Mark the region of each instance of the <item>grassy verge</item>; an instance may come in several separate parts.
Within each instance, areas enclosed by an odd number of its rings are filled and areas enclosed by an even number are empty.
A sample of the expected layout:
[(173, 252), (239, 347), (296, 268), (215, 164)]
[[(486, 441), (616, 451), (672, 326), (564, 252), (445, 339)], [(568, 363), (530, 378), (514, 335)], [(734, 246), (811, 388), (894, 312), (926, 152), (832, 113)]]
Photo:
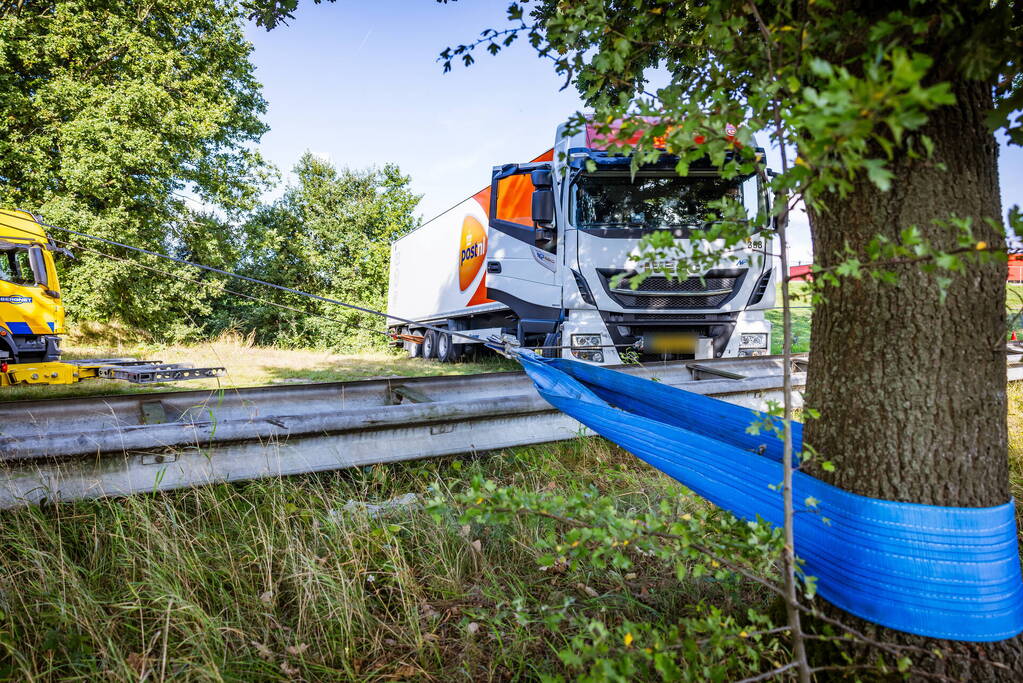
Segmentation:
[[(792, 314), (792, 349), (794, 353), (803, 353), (809, 351), (811, 317), (809, 287), (807, 283), (799, 282), (791, 282), (790, 287)], [(766, 312), (766, 319), (772, 323), (771, 353), (775, 355), (781, 354), (783, 349), (783, 313), (781, 309), (781, 287), (779, 283), (776, 293), (776, 307)]]
[[(6, 511), (0, 523), (0, 679), (19, 680), (514, 680), (567, 671), (556, 653), (585, 632), (567, 622), (552, 627), (544, 618), (546, 606), (561, 604), (570, 615), (611, 625), (642, 620), (661, 627), (714, 611), (743, 625), (747, 609), (768, 610), (771, 597), (743, 579), (677, 578), (660, 564), (640, 565), (629, 572), (585, 570), (540, 571), (534, 542), (555, 532), (550, 523), (528, 518), (506, 528), (461, 526), (452, 520), (438, 521), (415, 506), (400, 507), (380, 518), (344, 508), (351, 501), (381, 502), (412, 492), (422, 496), (437, 481), (443, 491), (459, 491), (477, 475), (532, 491), (567, 495), (593, 486), (633, 515), (655, 509), (664, 500), (683, 500), (692, 510), (707, 505), (666, 477), (601, 439), (577, 440), (474, 457), (449, 458), (109, 500)], [(1012, 491), (1023, 500), (1023, 385), (1009, 388), (1009, 438)], [(753, 673), (728, 669), (725, 680)]]
[[(809, 352), (812, 314), (808, 284), (794, 281), (791, 285), (792, 303), (792, 319), (793, 353)], [(1023, 285), (1007, 284), (1006, 310), (1009, 329), (1016, 331), (1018, 337), (1023, 338)], [(766, 317), (773, 325), (771, 348), (771, 354), (781, 354), (783, 345), (782, 328), (781, 294), (779, 284), (776, 299), (776, 308), (767, 312)]]
[(414, 376), (452, 374), (474, 374), (518, 369), (518, 364), (492, 355), (477, 361), (448, 364), (433, 360), (410, 359), (399, 353), (383, 351), (343, 354), (320, 350), (297, 350), (253, 346), (237, 336), (225, 336), (212, 342), (186, 346), (168, 346), (129, 342), (114, 344), (72, 338), (64, 347), (64, 357), (70, 359), (129, 357), (168, 362), (187, 362), (199, 367), (221, 366), (227, 369), (224, 377), (214, 379), (147, 385), (138, 385), (116, 380), (89, 380), (74, 385), (21, 386), (2, 389), (0, 401), (36, 398), (49, 398), (227, 387), (240, 387), (279, 383), (340, 381), (391, 376)]
[[(1023, 500), (1023, 382), (1016, 382), (1008, 385), (1008, 434), (1010, 481), (1010, 492), (1017, 502), (1017, 528), (1023, 532), (1023, 506), (1018, 503)], [(1023, 533), (1021, 534), (1021, 542), (1023, 542)]]
[[(380, 501), (411, 492), (422, 494), (433, 481), (446, 490), (460, 489), (476, 475), (538, 491), (569, 493), (591, 486), (617, 499), (623, 510), (649, 510), (681, 493), (678, 485), (615, 447), (597, 439), (515, 450), (478, 458), (445, 459), (178, 492), (6, 512), (0, 522), (0, 675), (15, 680), (101, 679), (304, 680), (529, 680), (563, 668), (555, 653), (580, 632), (564, 625), (553, 629), (543, 620), (543, 605), (564, 605), (571, 614), (616, 623), (631, 619), (667, 624), (714, 609), (743, 623), (747, 609), (767, 606), (767, 597), (742, 579), (694, 579), (681, 583), (656, 565), (634, 568), (629, 576), (613, 571), (540, 572), (533, 542), (552, 531), (550, 524), (530, 518), (503, 529), (439, 521), (417, 508), (400, 508), (381, 518), (344, 510), (348, 500)], [(693, 497), (686, 505), (704, 505)]]
[[(561, 605), (573, 616), (611, 625), (634, 619), (665, 627), (686, 618), (714, 613), (742, 624), (748, 609), (766, 610), (771, 600), (762, 590), (740, 578), (679, 578), (659, 564), (641, 564), (629, 572), (584, 570), (540, 571), (534, 542), (555, 532), (550, 522), (526, 518), (506, 528), (467, 526), (434, 518), (415, 506), (400, 507), (380, 518), (344, 508), (351, 501), (381, 502), (412, 492), (421, 496), (437, 481), (443, 491), (459, 491), (476, 476), (559, 496), (595, 487), (632, 514), (656, 509), (663, 500), (681, 500), (693, 509), (707, 505), (666, 477), (601, 439), (578, 440), (475, 457), (449, 458), (166, 493), (3, 512), (0, 523), (0, 680), (518, 680), (553, 673), (570, 675), (557, 653), (586, 631), (567, 621), (554, 626), (543, 616), (550, 605)], [(78, 355), (130, 355), (231, 365), (236, 386), (313, 377), (320, 380), (507, 369), (501, 362), (448, 366), (380, 356), (346, 356), (319, 352), (255, 349), (232, 339), (188, 349), (75, 347)], [(1023, 500), (1023, 385), (1009, 386), (1010, 483), (1014, 497)], [(725, 679), (743, 678), (754, 671), (715, 671)], [(110, 383), (101, 392), (138, 388)], [(51, 397), (58, 386), (34, 389)], [(693, 670), (693, 680), (710, 674)]]
[[(513, 680), (566, 671), (556, 653), (583, 632), (564, 623), (554, 628), (544, 620), (544, 606), (564, 604), (571, 615), (610, 624), (641, 620), (664, 626), (714, 610), (741, 625), (749, 608), (767, 610), (771, 597), (743, 579), (679, 579), (658, 564), (641, 565), (628, 572), (586, 570), (540, 571), (534, 542), (554, 532), (549, 523), (529, 518), (507, 528), (468, 526), (437, 520), (415, 506), (400, 507), (380, 518), (344, 508), (349, 501), (379, 502), (409, 493), (425, 494), (431, 482), (456, 492), (478, 475), (533, 491), (568, 494), (594, 487), (637, 515), (680, 497), (693, 509), (706, 505), (671, 480), (601, 439), (578, 439), (567, 443), (517, 449), (485, 456), (441, 459), (109, 500), (4, 512), (0, 525), (0, 678), (11, 680), (470, 680)], [(1023, 498), (1023, 386), (1010, 387), (1009, 433), (1012, 489), (1017, 499)], [(751, 673), (732, 670), (724, 678), (740, 678)]]
[(1007, 287), (1007, 298), (1006, 305), (1007, 315), (1009, 322), (1009, 327), (1016, 332), (1019, 337), (1023, 338), (1023, 285), (1009, 284)]

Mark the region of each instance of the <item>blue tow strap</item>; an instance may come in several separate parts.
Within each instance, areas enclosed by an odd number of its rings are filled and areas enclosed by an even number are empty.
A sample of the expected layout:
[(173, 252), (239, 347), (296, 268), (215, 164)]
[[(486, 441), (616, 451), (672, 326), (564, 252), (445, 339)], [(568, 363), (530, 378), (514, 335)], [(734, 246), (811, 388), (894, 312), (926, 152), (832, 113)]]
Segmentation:
[[(1004, 640), (1023, 632), (1023, 589), (1013, 501), (990, 508), (958, 508), (886, 501), (849, 493), (799, 471), (793, 473), (796, 555), (805, 561), (803, 572), (818, 579), (817, 592), (829, 602), (861, 618), (894, 629), (935, 638), (982, 642)], [(755, 521), (758, 517), (779, 527), (783, 524), (781, 440), (771, 433), (749, 434), (745, 428), (766, 418), (765, 414), (715, 399), (599, 367), (562, 359), (544, 359), (517, 351), (517, 357), (546, 401), (680, 482), (709, 501), (743, 519)], [(793, 424), (794, 452), (801, 450), (802, 424)], [(816, 498), (815, 507), (805, 502)]]

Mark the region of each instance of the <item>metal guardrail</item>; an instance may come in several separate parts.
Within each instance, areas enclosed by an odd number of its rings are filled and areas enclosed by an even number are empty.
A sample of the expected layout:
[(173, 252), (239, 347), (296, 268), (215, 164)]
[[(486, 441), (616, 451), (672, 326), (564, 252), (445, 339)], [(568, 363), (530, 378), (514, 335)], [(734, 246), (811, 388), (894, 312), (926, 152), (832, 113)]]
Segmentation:
[[(538, 396), (529, 380), (521, 371), (464, 376), (376, 379), (346, 382), (126, 395), (0, 403), (0, 508), (186, 487), (206, 484), (313, 472), (455, 454), (481, 452), (574, 438), (587, 432), (580, 424), (554, 409)], [(754, 408), (782, 399), (782, 358), (781, 357), (688, 361), (623, 367), (619, 370)], [(795, 357), (793, 382), (796, 389), (804, 385), (806, 356)], [(1021, 357), (1009, 363), (1009, 378), (1023, 380)]]

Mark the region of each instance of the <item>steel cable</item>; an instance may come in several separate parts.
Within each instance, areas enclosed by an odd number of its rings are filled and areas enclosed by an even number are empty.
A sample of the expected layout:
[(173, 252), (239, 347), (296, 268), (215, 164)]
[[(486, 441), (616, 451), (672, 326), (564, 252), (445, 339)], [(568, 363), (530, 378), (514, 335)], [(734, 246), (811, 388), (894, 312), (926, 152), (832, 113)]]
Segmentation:
[[(449, 330), (425, 323), (381, 312), (373, 309), (318, 295), (214, 267), (190, 261), (158, 252), (50, 224), (34, 216), (36, 223), (46, 228), (59, 231), (126, 249), (134, 252), (146, 254), (188, 266), (230, 277), (332, 304), (369, 314), (413, 325), (441, 333), (464, 338), (477, 342), (484, 341), (479, 338), (453, 330)], [(26, 235), (39, 236), (6, 222), (0, 221), (1, 226), (17, 230)]]
[(316, 317), (343, 325), (393, 338), (395, 335), (384, 331), (352, 323), (311, 311), (307, 311), (228, 288), (213, 282), (206, 282), (190, 278), (164, 270), (136, 261), (90, 248), (64, 240), (50, 238), (61, 244), (72, 246), (77, 250), (108, 258), (159, 274), (200, 286), (218, 288), (224, 292), (274, 307), (308, 316)]

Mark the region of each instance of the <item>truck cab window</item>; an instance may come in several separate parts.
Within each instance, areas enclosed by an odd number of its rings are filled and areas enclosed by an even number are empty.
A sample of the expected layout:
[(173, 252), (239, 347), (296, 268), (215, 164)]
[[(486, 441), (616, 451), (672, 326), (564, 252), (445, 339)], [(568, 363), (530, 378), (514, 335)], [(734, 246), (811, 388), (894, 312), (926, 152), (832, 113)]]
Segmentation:
[[(497, 194), (493, 219), (500, 222), (513, 224), (533, 230), (534, 226), (532, 214), (532, 199), (535, 188), (529, 172), (522, 172), (497, 180)], [(530, 234), (541, 236), (536, 238), (536, 246), (552, 253), (557, 252), (557, 232), (552, 226), (545, 229), (537, 230)]]
[(724, 179), (719, 177), (639, 176), (633, 179), (626, 175), (581, 176), (576, 185), (573, 207), (573, 219), (576, 228), (583, 230), (598, 230), (611, 236), (665, 229), (698, 227), (706, 221), (710, 203), (726, 196), (741, 200), (742, 178)]
[(36, 281), (31, 265), (28, 249), (6, 249), (0, 256), (0, 278), (9, 282), (20, 285), (34, 285)]

